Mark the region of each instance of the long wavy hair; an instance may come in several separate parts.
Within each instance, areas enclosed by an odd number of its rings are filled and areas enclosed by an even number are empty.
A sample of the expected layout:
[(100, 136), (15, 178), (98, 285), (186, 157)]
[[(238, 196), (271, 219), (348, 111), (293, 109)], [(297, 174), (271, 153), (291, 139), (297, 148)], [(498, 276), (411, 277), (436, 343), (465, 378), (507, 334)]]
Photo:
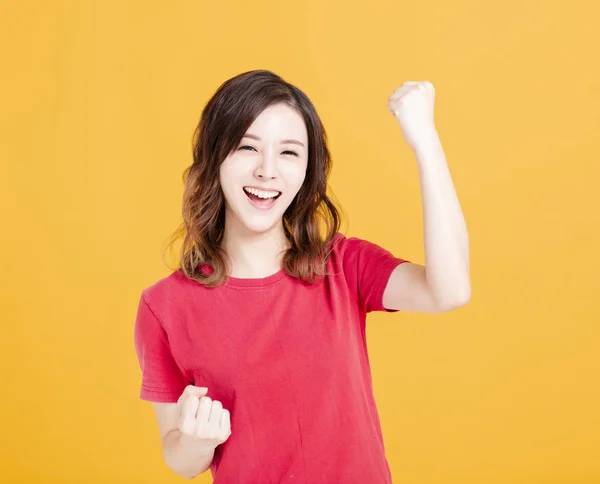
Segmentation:
[[(177, 240), (184, 239), (180, 251), (180, 262), (176, 269), (181, 270), (187, 278), (197, 281), (207, 287), (216, 287), (225, 282), (230, 271), (227, 257), (221, 245), (225, 224), (225, 202), (219, 179), (219, 169), (222, 162), (238, 145), (249, 127), (262, 111), (273, 104), (284, 103), (298, 111), (304, 120), (308, 135), (308, 162), (305, 180), (298, 193), (283, 215), (283, 229), (289, 244), (283, 255), (282, 266), (287, 274), (310, 284), (326, 274), (326, 263), (332, 249), (331, 244), (340, 227), (340, 207), (327, 196), (327, 182), (332, 166), (325, 129), (312, 103), (305, 93), (272, 72), (265, 70), (253, 70), (233, 77), (222, 84), (205, 106), (193, 136), (193, 163), (183, 173), (184, 191), (182, 208), (183, 222), (171, 237), (167, 248), (171, 248)], [(320, 222), (324, 223), (325, 229), (322, 234)], [(204, 270), (207, 264), (212, 270)]]

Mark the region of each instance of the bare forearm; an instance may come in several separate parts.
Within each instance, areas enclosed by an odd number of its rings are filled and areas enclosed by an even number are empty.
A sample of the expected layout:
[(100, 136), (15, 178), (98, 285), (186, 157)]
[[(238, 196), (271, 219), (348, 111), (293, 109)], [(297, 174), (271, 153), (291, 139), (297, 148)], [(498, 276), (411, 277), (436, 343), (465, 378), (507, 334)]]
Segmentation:
[(437, 133), (433, 133), (428, 143), (423, 143), (415, 150), (418, 161), (423, 201), (425, 249), (427, 280), (433, 294), (440, 303), (451, 305), (465, 301), (470, 297), (469, 262), (469, 243), (466, 225), (446, 161), (444, 152)]
[(214, 455), (214, 448), (211, 452), (198, 446), (198, 443), (191, 438), (183, 434), (178, 430), (173, 430), (166, 435), (163, 444), (163, 452), (164, 458), (167, 464), (174, 472), (183, 477), (191, 479), (204, 472), (210, 468)]

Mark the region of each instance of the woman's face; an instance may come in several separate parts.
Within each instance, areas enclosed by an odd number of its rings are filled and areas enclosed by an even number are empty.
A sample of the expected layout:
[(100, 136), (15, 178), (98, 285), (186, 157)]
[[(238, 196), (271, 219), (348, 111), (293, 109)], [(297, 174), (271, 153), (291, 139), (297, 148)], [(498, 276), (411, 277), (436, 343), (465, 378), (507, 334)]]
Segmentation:
[(308, 159), (308, 140), (306, 127), (303, 119), (297, 111), (285, 104), (277, 104), (268, 107), (255, 119), (238, 146), (220, 165), (220, 184), (224, 194), (226, 205), (226, 227), (235, 231), (261, 233), (276, 228), (281, 222), (284, 213), (299, 191), (305, 178)]

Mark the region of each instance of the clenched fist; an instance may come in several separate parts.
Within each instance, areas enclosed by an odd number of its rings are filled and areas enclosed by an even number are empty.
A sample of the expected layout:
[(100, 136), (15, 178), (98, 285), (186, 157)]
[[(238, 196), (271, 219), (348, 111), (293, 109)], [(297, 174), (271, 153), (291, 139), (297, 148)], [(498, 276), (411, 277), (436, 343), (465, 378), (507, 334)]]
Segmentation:
[(181, 433), (193, 439), (208, 453), (227, 440), (231, 434), (230, 412), (222, 406), (221, 402), (212, 399), (207, 396), (208, 388), (188, 385), (184, 390), (177, 402), (178, 414), (178, 425)]
[(435, 126), (434, 117), (435, 90), (432, 83), (428, 81), (417, 82), (417, 81), (404, 82), (402, 86), (394, 91), (388, 98), (388, 109), (397, 119), (400, 125), (405, 139), (412, 148), (416, 149), (424, 143), (436, 138), (437, 132)]

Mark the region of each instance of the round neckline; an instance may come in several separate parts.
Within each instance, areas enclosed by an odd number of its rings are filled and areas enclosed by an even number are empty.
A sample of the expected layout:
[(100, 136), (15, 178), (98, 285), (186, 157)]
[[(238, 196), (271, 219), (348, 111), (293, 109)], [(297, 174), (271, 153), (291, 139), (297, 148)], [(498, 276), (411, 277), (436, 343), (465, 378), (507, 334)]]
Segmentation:
[(279, 282), (287, 276), (283, 268), (275, 273), (265, 277), (257, 278), (243, 278), (228, 276), (226, 280), (225, 285), (231, 287), (263, 287), (272, 285)]

